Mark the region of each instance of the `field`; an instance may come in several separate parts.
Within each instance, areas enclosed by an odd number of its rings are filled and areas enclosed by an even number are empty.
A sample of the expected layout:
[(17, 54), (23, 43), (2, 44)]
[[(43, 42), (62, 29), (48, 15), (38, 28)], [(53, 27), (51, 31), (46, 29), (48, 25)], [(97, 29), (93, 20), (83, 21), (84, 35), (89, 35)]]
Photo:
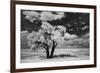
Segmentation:
[(64, 44), (61, 46), (60, 44), (56, 47), (53, 58), (49, 59), (46, 59), (46, 53), (44, 49), (42, 48), (35, 51), (28, 48), (30, 48), (28, 45), (28, 40), (26, 38), (28, 34), (26, 31), (25, 33), (21, 34), (21, 63), (28, 63), (37, 62), (41, 62), (56, 61), (60, 61), (64, 60), (65, 61), (69, 61), (73, 60), (71, 61), (76, 60), (88, 60), (89, 58), (89, 51), (90, 53), (89, 48), (89, 35), (87, 34), (79, 38), (74, 39), (70, 40), (65, 40)]
[(37, 62), (41, 62), (56, 61), (66, 61), (81, 60), (88, 60), (89, 58), (89, 49), (87, 48), (80, 48), (82, 49), (78, 48), (67, 48), (69, 49), (65, 48), (67, 49), (56, 48), (55, 52), (54, 53), (54, 57), (50, 59), (46, 59), (46, 54), (44, 50), (42, 49), (36, 50), (38, 51), (33, 51), (29, 49), (22, 49), (21, 52), (21, 63), (28, 63)]

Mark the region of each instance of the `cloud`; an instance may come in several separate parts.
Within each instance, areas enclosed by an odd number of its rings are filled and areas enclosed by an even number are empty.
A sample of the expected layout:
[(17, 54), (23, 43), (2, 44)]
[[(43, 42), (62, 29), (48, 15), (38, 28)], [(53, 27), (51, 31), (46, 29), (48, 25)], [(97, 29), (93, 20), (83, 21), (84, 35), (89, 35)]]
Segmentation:
[(23, 11), (24, 16), (25, 14), (25, 19), (29, 20), (30, 22), (34, 22), (34, 20), (38, 19), (40, 15), (40, 13), (35, 11)]
[(65, 33), (65, 34), (64, 38), (67, 39), (72, 39), (77, 38), (77, 35), (73, 34)]
[(54, 20), (54, 15), (50, 12), (41, 12), (40, 16), (40, 20), (45, 21), (50, 21)]
[(37, 18), (32, 18), (32, 17), (27, 15), (26, 17), (25, 15), (25, 19), (26, 19), (33, 23), (36, 19)]
[(57, 14), (55, 18), (56, 19), (62, 19), (64, 16), (64, 12), (57, 12)]
[(59, 20), (63, 18), (64, 16), (64, 12), (55, 12), (55, 15), (53, 12), (45, 11), (40, 12), (34, 11), (23, 11), (24, 16), (25, 14), (25, 19), (29, 20), (30, 22), (34, 22), (35, 20), (48, 21)]
[(64, 12), (58, 12), (55, 14), (54, 14), (51, 12), (41, 12), (40, 16), (40, 20), (45, 21), (49, 21), (61, 19), (64, 17)]
[(40, 13), (35, 11), (23, 11), (23, 14), (27, 16), (36, 17), (34, 18), (39, 18)]
[(84, 30), (85, 30), (90, 27), (87, 26), (85, 26), (81, 29)]

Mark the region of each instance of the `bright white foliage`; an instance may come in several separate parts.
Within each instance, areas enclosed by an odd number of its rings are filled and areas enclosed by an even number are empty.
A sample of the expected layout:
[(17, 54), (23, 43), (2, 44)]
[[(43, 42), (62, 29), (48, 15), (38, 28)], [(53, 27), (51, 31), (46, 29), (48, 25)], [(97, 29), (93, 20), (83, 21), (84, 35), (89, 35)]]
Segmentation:
[(66, 28), (63, 26), (59, 26), (61, 25), (57, 26), (57, 27), (59, 30), (60, 31), (65, 33), (66, 32)]
[(50, 23), (44, 22), (43, 21), (41, 27), (43, 32), (44, 31), (48, 33), (53, 33), (51, 32), (55, 29), (54, 26), (50, 25)]
[(48, 35), (52, 38), (50, 39), (53, 40), (59, 43), (60, 42), (64, 41), (63, 40), (64, 35), (61, 34), (64, 34), (66, 32), (66, 28), (63, 26), (53, 26), (46, 22), (42, 22), (42, 23), (41, 27), (43, 31), (44, 29), (46, 33), (47, 31), (47, 33), (52, 35)]
[[(66, 31), (66, 28), (63, 26), (53, 26), (49, 24), (51, 23), (43, 22), (42, 23), (41, 27), (38, 32), (33, 31), (33, 32), (29, 34), (27, 38), (31, 41), (32, 41), (33, 45), (36, 41), (47, 44), (49, 45), (52, 41), (55, 41), (57, 43), (63, 43), (64, 39), (64, 35)], [(63, 35), (62, 36), (62, 34), (63, 34)]]

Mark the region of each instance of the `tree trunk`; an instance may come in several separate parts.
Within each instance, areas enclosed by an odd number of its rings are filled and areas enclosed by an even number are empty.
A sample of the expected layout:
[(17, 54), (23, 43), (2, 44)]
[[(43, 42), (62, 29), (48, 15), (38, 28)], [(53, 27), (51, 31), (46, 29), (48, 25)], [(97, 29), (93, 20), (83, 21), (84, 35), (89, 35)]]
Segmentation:
[(55, 47), (56, 49), (57, 44), (54, 40), (53, 43), (52, 48), (50, 53), (49, 50), (49, 46), (47, 44), (43, 43), (41, 44), (43, 44), (42, 47), (44, 47), (46, 51), (46, 55), (47, 59), (50, 58), (52, 58), (54, 53)]
[(49, 58), (49, 48), (47, 48), (46, 51), (46, 57)]
[(49, 53), (49, 46), (47, 44), (43, 43), (42, 47), (44, 47), (46, 51), (46, 57), (47, 59), (50, 58)]
[(52, 47), (50, 58), (52, 58), (54, 53), (55, 47)]
[(52, 46), (50, 58), (52, 58), (56, 47), (57, 45), (58, 44), (53, 41), (53, 46)]

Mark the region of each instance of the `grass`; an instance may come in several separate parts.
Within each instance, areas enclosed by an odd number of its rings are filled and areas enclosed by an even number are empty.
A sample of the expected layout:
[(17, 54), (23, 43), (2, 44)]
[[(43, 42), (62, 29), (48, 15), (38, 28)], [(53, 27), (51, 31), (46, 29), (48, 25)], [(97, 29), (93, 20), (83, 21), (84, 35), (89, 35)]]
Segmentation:
[(80, 60), (88, 60), (89, 58), (89, 50), (85, 48), (82, 49), (76, 48), (77, 49), (73, 48), (75, 49), (71, 48), (69, 49), (57, 49), (55, 50), (53, 58), (49, 59), (46, 58), (46, 54), (44, 50), (40, 49), (41, 50), (35, 51), (36, 52), (26, 49), (22, 49), (21, 54), (21, 62), (24, 63), (37, 62), (42, 62), (55, 61), (67, 61)]

